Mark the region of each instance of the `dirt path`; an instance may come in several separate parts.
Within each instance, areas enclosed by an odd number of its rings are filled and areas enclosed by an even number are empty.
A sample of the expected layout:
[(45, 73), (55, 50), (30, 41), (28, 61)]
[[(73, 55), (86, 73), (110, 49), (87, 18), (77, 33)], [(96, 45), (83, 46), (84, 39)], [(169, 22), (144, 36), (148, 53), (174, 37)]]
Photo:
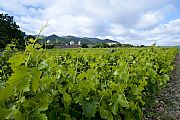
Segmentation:
[(157, 96), (155, 101), (152, 105), (147, 112), (146, 119), (144, 120), (180, 120), (180, 52), (177, 56), (174, 65), (175, 63), (175, 68), (172, 73), (172, 77), (168, 84), (167, 85), (161, 92), (159, 96)]

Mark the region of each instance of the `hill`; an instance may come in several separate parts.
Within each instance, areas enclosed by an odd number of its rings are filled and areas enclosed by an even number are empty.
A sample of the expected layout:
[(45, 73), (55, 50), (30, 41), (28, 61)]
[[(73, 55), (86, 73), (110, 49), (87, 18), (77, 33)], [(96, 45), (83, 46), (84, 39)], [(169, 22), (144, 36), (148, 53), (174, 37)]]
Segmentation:
[(48, 36), (44, 38), (41, 42), (43, 42), (43, 43), (48, 40), (49, 40), (53, 43), (56, 43), (67, 44), (71, 41), (74, 41), (75, 45), (76, 43), (77, 45), (78, 41), (81, 41), (82, 44), (89, 44), (93, 45), (103, 43), (118, 43), (118, 42), (113, 40), (107, 39), (92, 38), (86, 37), (81, 37), (83, 38), (79, 37), (71, 36), (72, 35), (66, 36), (62, 36), (60, 37), (54, 34), (49, 36)]

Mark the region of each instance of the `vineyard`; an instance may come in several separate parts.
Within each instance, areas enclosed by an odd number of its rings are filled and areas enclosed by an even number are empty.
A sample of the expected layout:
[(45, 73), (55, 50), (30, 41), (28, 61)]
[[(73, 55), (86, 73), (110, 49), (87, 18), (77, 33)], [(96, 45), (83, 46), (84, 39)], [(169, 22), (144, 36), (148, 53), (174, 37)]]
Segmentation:
[(170, 74), (174, 67), (173, 62), (177, 52), (177, 48), (160, 48), (154, 46), (145, 48), (117, 48), (112, 50), (108, 49), (101, 49), (97, 48), (91, 49), (58, 49), (46, 50), (41, 48), (42, 46), (31, 39), (29, 45), (26, 46), (25, 52), (19, 51), (14, 52), (8, 49), (0, 55), (0, 63), (2, 70), (0, 70), (0, 119), (32, 120), (101, 120), (105, 119), (110, 120), (139, 120), (143, 119), (143, 114), (142, 110), (145, 104), (148, 104), (148, 98), (162, 89), (170, 79)]

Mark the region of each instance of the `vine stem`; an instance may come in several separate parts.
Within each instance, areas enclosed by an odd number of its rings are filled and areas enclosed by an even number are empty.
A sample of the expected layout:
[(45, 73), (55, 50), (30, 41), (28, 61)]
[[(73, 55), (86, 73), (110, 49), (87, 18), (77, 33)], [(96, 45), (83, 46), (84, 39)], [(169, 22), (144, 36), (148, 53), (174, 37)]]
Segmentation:
[(74, 81), (73, 81), (75, 84), (77, 72), (78, 60), (78, 56), (77, 54), (77, 59), (75, 71)]
[(98, 106), (99, 106), (104, 96), (101, 96), (101, 98), (98, 104)]
[(31, 55), (31, 53), (29, 53), (29, 55), (25, 64), (26, 67), (27, 65)]
[(33, 47), (38, 39), (39, 38), (41, 38), (41, 36), (40, 36), (43, 31), (48, 25), (48, 19), (46, 23), (46, 24), (42, 26), (38, 34), (38, 38), (37, 36), (34, 43), (33, 42)]

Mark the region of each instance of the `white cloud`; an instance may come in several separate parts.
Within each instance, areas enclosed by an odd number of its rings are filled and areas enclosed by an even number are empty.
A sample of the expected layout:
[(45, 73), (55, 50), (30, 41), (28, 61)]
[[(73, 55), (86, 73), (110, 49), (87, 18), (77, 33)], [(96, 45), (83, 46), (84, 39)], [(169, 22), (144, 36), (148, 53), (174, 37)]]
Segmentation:
[(135, 23), (135, 28), (140, 29), (146, 29), (151, 28), (156, 26), (165, 20), (165, 16), (166, 14), (175, 10), (175, 6), (174, 8), (172, 5), (168, 5), (163, 8), (159, 10), (153, 11), (149, 11), (145, 13), (140, 15), (140, 19), (138, 19), (136, 25)]
[(5, 11), (10, 12), (14, 14), (18, 14), (25, 15), (26, 14), (25, 9), (22, 5), (21, 7), (21, 4), (17, 4), (15, 0), (9, 1), (11, 0), (6, 1), (8, 0), (1, 0), (0, 5), (0, 9)]
[(177, 4), (178, 0), (145, 0), (147, 1), (141, 0), (136, 1), (134, 0), (42, 0), (0, 0), (0, 12), (8, 13), (14, 16), (15, 20), (20, 26), (22, 30), (29, 34), (37, 34), (41, 26), (45, 24), (48, 19), (49, 21), (49, 26), (44, 30), (44, 34), (48, 35), (52, 34), (63, 35), (70, 35), (95, 37), (104, 38), (110, 38), (118, 41), (123, 42), (134, 44), (150, 44), (157, 39), (163, 43), (157, 42), (162, 45), (166, 44), (178, 44), (179, 36), (178, 37), (180, 24), (179, 19), (167, 21), (168, 15), (172, 15), (176, 11), (175, 4)]
[(89, 35), (93, 34), (93, 32), (91, 28), (94, 21), (90, 18), (86, 16), (77, 16), (75, 17), (71, 15), (65, 15), (61, 16), (57, 16), (56, 19), (49, 19), (49, 27), (44, 31), (48, 34), (54, 32), (54, 34), (63, 35), (79, 35), (77, 36)]
[(142, 15), (141, 16), (136, 25), (135, 26), (136, 28), (141, 29), (145, 29), (153, 27), (160, 23), (160, 22), (164, 20), (165, 17), (161, 14), (158, 12), (150, 12), (152, 11), (148, 12)]
[(180, 34), (180, 19), (177, 19), (173, 20), (166, 24), (162, 24), (149, 31), (145, 31), (146, 34), (150, 34), (157, 35), (163, 34), (174, 35), (172, 34), (176, 35), (174, 34)]
[(111, 23), (110, 28), (109, 27), (107, 31), (110, 33), (110, 34), (115, 36), (125, 34), (127, 31), (127, 29), (121, 25), (117, 24), (112, 24)]

